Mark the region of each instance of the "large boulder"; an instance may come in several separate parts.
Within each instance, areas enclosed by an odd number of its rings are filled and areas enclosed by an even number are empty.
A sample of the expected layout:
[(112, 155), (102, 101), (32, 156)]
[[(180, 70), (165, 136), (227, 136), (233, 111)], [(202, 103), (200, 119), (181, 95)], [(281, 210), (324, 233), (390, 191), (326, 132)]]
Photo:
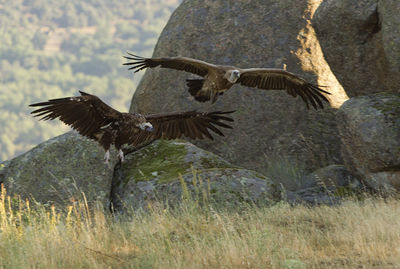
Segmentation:
[(388, 64), (388, 69), (390, 72), (391, 78), (395, 78), (393, 84), (400, 93), (400, 79), (398, 75), (400, 71), (400, 18), (399, 14), (400, 8), (400, 1), (394, 0), (382, 0), (378, 2), (378, 13), (380, 17), (382, 33), (382, 39), (383, 47)]
[(56, 204), (62, 207), (70, 203), (74, 200), (82, 199), (83, 193), (86, 197), (87, 201), (91, 204), (98, 201), (104, 205), (108, 205), (110, 193), (113, 168), (117, 159), (116, 152), (112, 150), (112, 160), (110, 165), (105, 165), (103, 161), (104, 151), (97, 143), (82, 136), (74, 132), (69, 132), (40, 144), (31, 150), (9, 161), (5, 162), (3, 167), (0, 172), (0, 179), (6, 188), (8, 193), (12, 195), (15, 194), (19, 195), (23, 198), (33, 198), (37, 201), (44, 204)]
[(400, 92), (400, 78), (398, 74), (400, 70), (400, 1), (396, 0), (323, 0), (313, 18), (313, 24), (326, 59), (335, 75), (344, 88), (347, 94), (351, 97), (370, 94), (384, 91), (389, 92)]
[(337, 113), (338, 125), (343, 145), (343, 156), (347, 168), (355, 174), (369, 186), (375, 189), (389, 191), (391, 190), (400, 191), (400, 94), (381, 93), (369, 96), (355, 97), (347, 100)]
[[(303, 175), (295, 173), (290, 181), (294, 181), (298, 184), (288, 184), (287, 180), (282, 183), (279, 182), (279, 178), (272, 178), (272, 181), (275, 182), (280, 192), (281, 198), (285, 201), (291, 204), (323, 205), (331, 205), (339, 203), (346, 197), (357, 195), (365, 191), (365, 187), (361, 183), (355, 176), (342, 165), (329, 165), (329, 166), (321, 168), (307, 175)], [(285, 173), (280, 173), (284, 176), (285, 176)]]
[(274, 184), (264, 176), (252, 171), (235, 166), (215, 155), (199, 148), (188, 142), (182, 141), (158, 141), (127, 156), (126, 162), (116, 166), (113, 180), (112, 195), (112, 208), (117, 211), (125, 211), (126, 209), (145, 208), (154, 203), (168, 203), (173, 207), (183, 198), (191, 198), (198, 201), (202, 201), (206, 199), (219, 205), (236, 206), (245, 201), (258, 204), (269, 204), (278, 196)]
[[(271, 67), (282, 68), (285, 63), (289, 71), (300, 74), (312, 82), (330, 86), (328, 90), (333, 93), (330, 97), (333, 104), (340, 105), (344, 98), (323, 57), (310, 24), (310, 19), (317, 5), (312, 1), (302, 0), (294, 2), (289, 0), (252, 0), (228, 1), (218, 0), (212, 1), (192, 0), (183, 2), (173, 14), (159, 39), (154, 52), (155, 57), (178, 55), (192, 57), (223, 65), (236, 65), (244, 68), (253, 67)], [(218, 137), (213, 141), (191, 141), (196, 145), (211, 151), (237, 165), (262, 172), (266, 171), (270, 162), (283, 156), (295, 163), (299, 163), (309, 171), (331, 164), (341, 162), (338, 136), (334, 114), (335, 110), (330, 108), (320, 111), (308, 110), (300, 98), (295, 99), (284, 92), (257, 90), (239, 86), (235, 86), (213, 105), (195, 102), (187, 91), (185, 80), (194, 76), (184, 72), (159, 68), (147, 70), (140, 83), (133, 97), (130, 112), (151, 113), (192, 110), (236, 110), (234, 129), (225, 131), (226, 137)]]

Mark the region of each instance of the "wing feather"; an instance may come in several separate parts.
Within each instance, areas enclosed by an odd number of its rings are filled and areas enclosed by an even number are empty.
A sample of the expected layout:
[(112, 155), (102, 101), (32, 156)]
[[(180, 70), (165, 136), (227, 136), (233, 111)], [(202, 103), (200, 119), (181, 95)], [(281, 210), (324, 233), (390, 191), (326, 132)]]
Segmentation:
[(135, 146), (153, 139), (176, 139), (185, 136), (194, 139), (205, 139), (203, 138), (213, 139), (212, 133), (222, 136), (224, 136), (222, 132), (218, 127), (227, 128), (232, 128), (231, 126), (221, 121), (233, 122), (233, 118), (226, 116), (234, 111), (220, 112), (222, 111), (200, 113), (202, 112), (189, 111), (191, 112), (185, 112), (162, 114), (145, 115), (146, 120), (152, 124), (155, 130), (152, 132), (142, 131), (137, 135), (134, 136), (136, 137), (128, 142), (134, 146)]
[(132, 70), (136, 73), (146, 68), (153, 68), (159, 66), (163, 68), (167, 68), (184, 71), (198, 75), (203, 77), (208, 73), (210, 69), (215, 69), (218, 67), (214, 65), (200, 60), (184, 57), (175, 57), (153, 58), (146, 58), (138, 56), (128, 52), (128, 56), (122, 56), (130, 61), (129, 62), (122, 64), (130, 66), (128, 70)]
[(268, 90), (286, 90), (289, 95), (296, 97), (298, 94), (306, 104), (308, 109), (310, 104), (316, 109), (324, 107), (323, 102), (329, 103), (328, 99), (322, 94), (330, 94), (330, 93), (313, 84), (309, 83), (302, 78), (294, 74), (282, 69), (262, 68), (252, 68), (250, 69), (244, 69), (240, 70), (241, 75), (237, 82), (244, 86), (253, 87)]
[(32, 107), (42, 107), (30, 112), (37, 117), (41, 117), (40, 120), (52, 120), (58, 118), (66, 124), (70, 126), (81, 134), (90, 138), (94, 138), (94, 133), (98, 131), (102, 126), (120, 118), (121, 113), (104, 103), (96, 96), (85, 93), (80, 91), (81, 96), (69, 97), (66, 98), (52, 99), (46, 102), (35, 103), (30, 105)]

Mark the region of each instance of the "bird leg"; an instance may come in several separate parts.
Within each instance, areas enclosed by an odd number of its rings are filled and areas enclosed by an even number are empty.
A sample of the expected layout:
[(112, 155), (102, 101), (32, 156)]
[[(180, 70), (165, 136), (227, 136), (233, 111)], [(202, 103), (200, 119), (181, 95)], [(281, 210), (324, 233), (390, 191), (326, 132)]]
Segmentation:
[(123, 162), (125, 161), (124, 154), (122, 150), (123, 149), (119, 149), (118, 155), (122, 163)]
[(108, 149), (105, 154), (104, 157), (104, 162), (105, 164), (109, 164), (110, 154), (110, 153), (109, 149)]

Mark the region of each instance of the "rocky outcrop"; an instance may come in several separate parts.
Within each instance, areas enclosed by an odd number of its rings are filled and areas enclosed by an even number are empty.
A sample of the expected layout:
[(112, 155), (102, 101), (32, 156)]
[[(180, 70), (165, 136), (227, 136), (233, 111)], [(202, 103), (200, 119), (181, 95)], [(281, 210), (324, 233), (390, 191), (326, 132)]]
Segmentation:
[(98, 201), (105, 207), (109, 207), (111, 199), (114, 209), (120, 211), (124, 208), (140, 208), (151, 203), (167, 201), (172, 205), (178, 203), (187, 190), (193, 200), (203, 201), (206, 199), (215, 202), (220, 205), (238, 205), (245, 201), (258, 204), (269, 204), (277, 197), (275, 185), (265, 177), (255, 172), (241, 168), (231, 164), (219, 157), (184, 141), (156, 141), (126, 156), (126, 163), (118, 163), (117, 152), (112, 150), (111, 165), (105, 165), (103, 161), (104, 151), (97, 143), (74, 132), (70, 132), (44, 142), (28, 152), (0, 165), (0, 179), (11, 196), (15, 194), (25, 198), (32, 198), (43, 204), (56, 204), (59, 208), (63, 208), (75, 200), (83, 200), (83, 193), (90, 206)]
[(192, 198), (201, 202), (207, 200), (219, 206), (227, 205), (232, 206), (238, 205), (244, 202), (249, 202), (259, 204), (269, 204), (277, 198), (276, 188), (269, 179), (253, 171), (234, 166), (217, 156), (201, 149), (185, 141), (156, 141), (156, 142), (128, 156), (126, 162), (116, 168), (113, 181), (112, 196), (112, 208), (118, 211), (124, 211), (131, 208), (146, 208), (153, 203), (167, 203), (171, 206), (175, 205), (183, 198)]
[(400, 71), (400, 18), (399, 14), (400, 6), (400, 2), (396, 0), (379, 0), (378, 3), (378, 13), (380, 17), (380, 23), (382, 31), (382, 37), (383, 49), (385, 53), (386, 58), (388, 62), (388, 69), (397, 83), (389, 84), (394, 86), (396, 90), (397, 88), (400, 93), (400, 79), (398, 75)]
[(369, 186), (377, 190), (382, 190), (389, 191), (393, 190), (400, 191), (400, 94), (379, 93), (374, 95), (351, 98), (341, 107), (337, 114), (338, 126), (340, 132), (343, 145), (343, 156), (345, 160), (346, 167), (360, 178)]
[(399, 119), (400, 115), (398, 95), (394, 94), (371, 94), (381, 92), (400, 92), (400, 37), (399, 16), (400, 2), (393, 0), (362, 0), (358, 1), (344, 0), (324, 0), (318, 8), (313, 18), (313, 23), (324, 54), (332, 70), (350, 97), (366, 95), (362, 97), (352, 98), (343, 105), (338, 112), (337, 119), (341, 136), (343, 157), (347, 168), (365, 182), (368, 186), (378, 190), (400, 190), (400, 126)]
[(392, 0), (323, 0), (313, 18), (313, 24), (326, 59), (331, 69), (350, 97), (381, 92), (400, 92), (400, 78), (398, 74), (400, 70), (400, 18), (399, 14), (400, 6), (400, 1)]
[(83, 192), (90, 203), (98, 201), (105, 205), (109, 203), (109, 198), (114, 165), (117, 160), (117, 155), (115, 151), (112, 151), (112, 161), (115, 161), (109, 165), (105, 165), (103, 161), (104, 151), (97, 143), (82, 136), (74, 132), (69, 132), (40, 144), (31, 150), (5, 163), (0, 174), (0, 179), (6, 188), (8, 194), (15, 194), (19, 195), (23, 198), (33, 198), (37, 201), (44, 204), (56, 204), (61, 206), (61, 207), (71, 203), (71, 199), (82, 199)]
[[(309, 171), (328, 165), (341, 162), (339, 141), (333, 108), (321, 111), (307, 110), (300, 98), (295, 99), (284, 92), (258, 90), (235, 86), (213, 105), (194, 102), (187, 91), (184, 80), (194, 76), (183, 72), (156, 68), (147, 70), (134, 95), (130, 112), (148, 113), (193, 110), (236, 110), (234, 127), (233, 131), (225, 131), (226, 136), (212, 141), (192, 141), (195, 145), (213, 152), (234, 164), (264, 173), (271, 161), (282, 156), (302, 165)], [(162, 33), (154, 51), (154, 56), (188, 56), (223, 65), (236, 65), (244, 68), (253, 67), (271, 67), (282, 68), (285, 63), (289, 71), (300, 74), (312, 82), (317, 82), (322, 85), (329, 85), (328, 90), (335, 94), (329, 97), (335, 102), (339, 91), (329, 76), (329, 68), (325, 63), (309, 21), (315, 7), (312, 1), (303, 0), (294, 2), (289, 0), (213, 1), (194, 0), (183, 2), (174, 13)]]
[(333, 205), (341, 202), (344, 197), (357, 195), (366, 189), (355, 176), (342, 165), (331, 165), (326, 167), (319, 169), (303, 178), (297, 190), (282, 190), (282, 198), (290, 204), (329, 205)]
[(331, 165), (326, 167), (319, 169), (308, 175), (304, 181), (303, 187), (312, 187), (318, 185), (323, 187), (331, 192), (340, 187), (354, 186), (352, 187), (356, 188), (359, 184), (355, 177), (351, 173), (351, 172), (346, 169), (344, 165)]

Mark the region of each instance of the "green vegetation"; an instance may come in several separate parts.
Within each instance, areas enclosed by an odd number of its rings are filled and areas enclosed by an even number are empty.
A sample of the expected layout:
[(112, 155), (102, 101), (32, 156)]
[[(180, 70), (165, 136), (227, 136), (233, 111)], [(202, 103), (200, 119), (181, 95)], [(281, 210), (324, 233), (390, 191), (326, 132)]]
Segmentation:
[(312, 208), (300, 206), (293, 207), (283, 203), (267, 208), (250, 207), (243, 209), (216, 210), (206, 205), (201, 207), (189, 197), (176, 209), (165, 209), (155, 205), (148, 206), (147, 212), (137, 211), (129, 218), (120, 217), (114, 218), (104, 211), (101, 206), (90, 210), (84, 200), (74, 202), (64, 210), (52, 207), (48, 208), (7, 196), (3, 189), (0, 196), (0, 223), (1, 237), (0, 268), (286, 268), (397, 268), (400, 263), (400, 252), (398, 247), (400, 243), (400, 202), (395, 199), (367, 199), (362, 202), (349, 200), (336, 207), (318, 207)]
[(292, 161), (284, 157), (275, 156), (277, 157), (270, 158), (267, 169), (265, 175), (269, 178), (274, 182), (276, 186), (279, 186), (287, 190), (293, 191), (300, 189), (303, 182), (306, 174), (305, 169), (298, 164), (296, 164)]
[(40, 142), (66, 131), (69, 127), (63, 126), (61, 122), (43, 123), (31, 118), (29, 104), (35, 102), (78, 94), (78, 90), (83, 90), (97, 95), (117, 109), (127, 112), (129, 103), (141, 74), (134, 76), (124, 67), (122, 55), (128, 50), (144, 56), (150, 56), (159, 34), (166, 23), (171, 13), (181, 0), (125, 0), (109, 1), (103, 0), (89, 1), (67, 0), (20, 0), (10, 1), (0, 0), (0, 79), (0, 123), (1, 127), (0, 140), (0, 162), (10, 158), (29, 149)]
[(218, 156), (208, 155), (192, 160), (184, 160), (194, 153), (192, 152), (189, 153), (185, 145), (178, 140), (174, 141), (159, 140), (135, 153), (132, 157), (128, 157), (128, 161), (122, 164), (126, 174), (126, 178), (130, 178), (135, 179), (136, 182), (141, 181), (148, 181), (156, 179), (159, 184), (176, 180), (179, 174), (191, 173), (191, 168), (195, 161), (199, 163), (195, 164), (201, 168), (201, 171), (205, 171), (209, 169), (223, 169), (236, 167), (216, 157)]
[(382, 92), (384, 93), (378, 93), (377, 96), (386, 96), (392, 99), (386, 101), (386, 102), (381, 103), (376, 101), (375, 102), (372, 106), (383, 113), (390, 115), (395, 116), (400, 114), (400, 101), (398, 101), (397, 97), (400, 98), (400, 94), (398, 93)]
[(186, 155), (187, 151), (184, 145), (171, 144), (170, 142), (161, 140), (161, 141), (144, 148), (138, 153), (140, 157), (132, 159), (135, 161), (135, 165), (131, 165), (131, 163), (123, 164), (128, 171), (128, 175), (137, 181), (142, 181), (151, 180), (158, 177), (160, 182), (166, 182), (177, 177), (178, 173), (184, 173), (190, 169), (190, 163), (185, 163), (183, 159)]

